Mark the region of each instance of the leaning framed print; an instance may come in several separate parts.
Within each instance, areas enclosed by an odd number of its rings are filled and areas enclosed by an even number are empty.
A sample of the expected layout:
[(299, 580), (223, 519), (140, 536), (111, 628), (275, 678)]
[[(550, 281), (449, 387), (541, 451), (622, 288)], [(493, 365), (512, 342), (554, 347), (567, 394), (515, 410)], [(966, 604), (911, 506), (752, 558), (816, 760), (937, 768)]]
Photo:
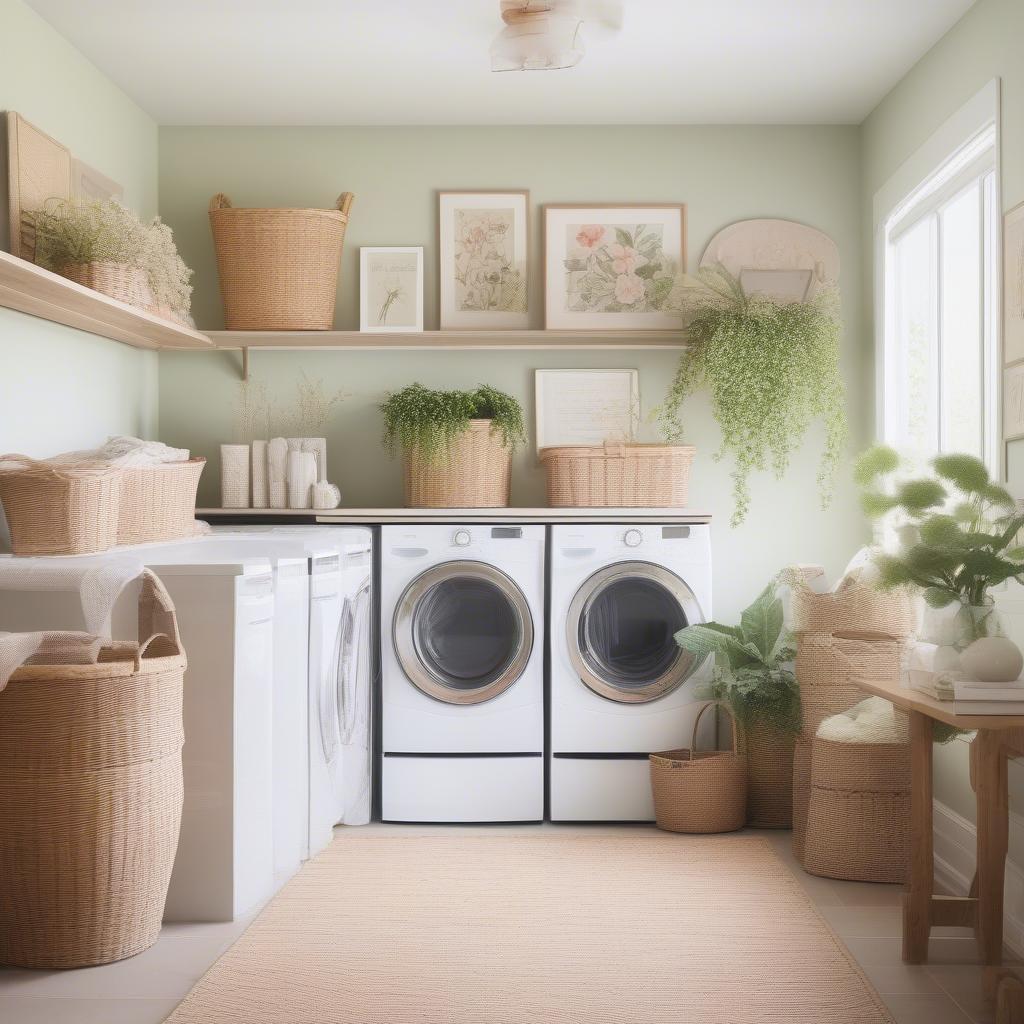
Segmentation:
[(1003, 245), (1004, 249), (1003, 272), (1003, 345), (1004, 363), (1009, 364), (1024, 359), (1024, 202), (1005, 214), (1003, 225)]
[(525, 191), (490, 192), (478, 191), (441, 191), (439, 195), (439, 245), (440, 329), (523, 330), (529, 326), (527, 283), (529, 193)]
[(544, 206), (545, 300), (545, 328), (550, 329), (608, 330), (681, 330), (682, 312), (674, 309), (678, 281), (686, 268), (686, 208), (684, 204), (620, 204), (596, 205), (574, 204)]
[(599, 368), (595, 369), (535, 369), (536, 448), (570, 445), (599, 446), (609, 441), (628, 443), (634, 441), (639, 424), (640, 399), (639, 392), (639, 375), (636, 369)]
[(404, 247), (360, 247), (360, 330), (364, 332), (387, 333), (423, 331), (423, 269), (424, 251), (422, 246)]

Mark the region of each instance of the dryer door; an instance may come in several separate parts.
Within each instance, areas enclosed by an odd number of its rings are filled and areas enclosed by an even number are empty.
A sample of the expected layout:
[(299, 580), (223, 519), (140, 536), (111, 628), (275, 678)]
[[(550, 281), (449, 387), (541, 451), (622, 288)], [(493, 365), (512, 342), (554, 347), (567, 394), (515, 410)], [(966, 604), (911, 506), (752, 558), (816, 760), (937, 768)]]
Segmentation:
[(695, 595), (681, 578), (662, 566), (640, 561), (620, 562), (597, 571), (584, 582), (571, 601), (566, 626), (569, 657), (582, 682), (598, 695), (622, 703), (647, 703), (671, 692), (684, 682), (696, 667), (692, 658), (675, 643), (674, 634), (685, 626), (705, 621)]
[(407, 587), (397, 605), (393, 625), (394, 649), (409, 680), (424, 693), (443, 702), (454, 704), (475, 704), (494, 698), (514, 684), (527, 666), (533, 645), (534, 631), (530, 608), (523, 593), (510, 577), (487, 563), (466, 560), (441, 563), (421, 574)]

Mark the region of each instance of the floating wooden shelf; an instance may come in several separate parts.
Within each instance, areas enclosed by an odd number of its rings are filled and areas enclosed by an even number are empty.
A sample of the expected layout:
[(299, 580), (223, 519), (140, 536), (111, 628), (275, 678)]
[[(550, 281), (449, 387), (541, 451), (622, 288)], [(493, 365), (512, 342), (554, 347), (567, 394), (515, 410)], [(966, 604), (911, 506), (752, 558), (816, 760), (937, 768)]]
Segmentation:
[(206, 335), (178, 325), (85, 287), (5, 252), (0, 252), (0, 305), (140, 348), (151, 349), (202, 349), (211, 347), (210, 339)]

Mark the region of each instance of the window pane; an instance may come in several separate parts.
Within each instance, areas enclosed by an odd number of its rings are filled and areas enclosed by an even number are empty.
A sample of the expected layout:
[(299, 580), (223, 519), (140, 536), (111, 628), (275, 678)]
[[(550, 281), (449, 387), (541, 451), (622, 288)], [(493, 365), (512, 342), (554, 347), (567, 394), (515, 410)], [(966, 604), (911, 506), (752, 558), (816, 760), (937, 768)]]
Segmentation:
[(983, 423), (983, 382), (981, 300), (983, 293), (983, 270), (981, 240), (981, 202), (980, 185), (977, 181), (940, 210), (941, 264), (941, 325), (940, 340), (941, 368), (942, 450), (968, 452), (984, 458)]

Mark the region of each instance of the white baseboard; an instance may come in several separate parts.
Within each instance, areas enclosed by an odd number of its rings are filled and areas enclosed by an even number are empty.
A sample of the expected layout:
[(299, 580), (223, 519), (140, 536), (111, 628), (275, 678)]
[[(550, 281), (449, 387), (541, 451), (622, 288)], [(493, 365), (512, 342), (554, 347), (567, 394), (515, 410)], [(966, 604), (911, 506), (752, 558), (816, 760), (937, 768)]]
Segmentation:
[[(944, 804), (934, 801), (934, 834), (935, 878), (937, 887), (955, 895), (966, 895), (975, 872), (976, 856), (976, 826)], [(1007, 861), (1004, 906), (1004, 942), (1015, 954), (1024, 956), (1024, 870), (1008, 857)], [(1024, 849), (1024, 817), (1010, 813), (1010, 848), (1019, 850)]]

